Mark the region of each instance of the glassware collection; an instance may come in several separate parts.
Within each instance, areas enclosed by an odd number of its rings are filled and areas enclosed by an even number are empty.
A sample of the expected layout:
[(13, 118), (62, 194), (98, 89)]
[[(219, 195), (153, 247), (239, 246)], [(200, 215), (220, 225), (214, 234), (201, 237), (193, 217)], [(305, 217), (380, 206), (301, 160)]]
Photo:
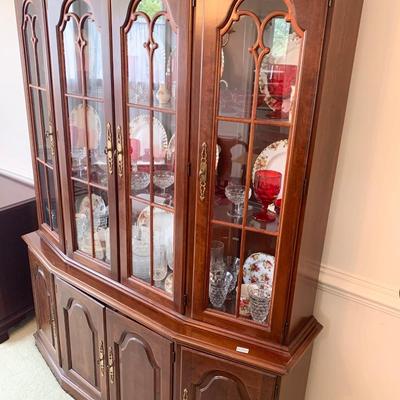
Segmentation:
[[(260, 34), (252, 19), (241, 17), (220, 38), (221, 53), (220, 68), (219, 106), (216, 121), (216, 157), (215, 186), (211, 227), (211, 238), (209, 273), (209, 307), (222, 312), (253, 320), (258, 323), (267, 323), (270, 313), (275, 264), (275, 251), (279, 229), (291, 123), (295, 109), (295, 99), (302, 40), (284, 18), (278, 16), (270, 19), (263, 28), (264, 32)], [(265, 50), (264, 56), (259, 58), (253, 50), (253, 45)], [(248, 58), (237, 59), (237, 47), (243, 48), (243, 54), (248, 53)]]

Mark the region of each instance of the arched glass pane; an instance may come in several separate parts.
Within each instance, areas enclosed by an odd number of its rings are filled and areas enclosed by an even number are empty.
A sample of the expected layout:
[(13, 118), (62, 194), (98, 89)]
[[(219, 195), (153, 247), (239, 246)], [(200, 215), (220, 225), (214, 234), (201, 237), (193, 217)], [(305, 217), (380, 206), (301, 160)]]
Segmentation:
[(129, 102), (131, 103), (149, 105), (149, 86), (150, 78), (149, 55), (146, 45), (149, 41), (149, 29), (148, 24), (145, 18), (140, 16), (133, 23), (127, 35), (126, 41), (127, 39), (128, 75), (128, 84)]
[(94, 20), (88, 18), (85, 22), (83, 28), (83, 37), (86, 42), (84, 49), (84, 60), (85, 70), (86, 88), (87, 96), (101, 98), (104, 92), (103, 87), (103, 73), (101, 35)]
[(81, 59), (77, 42), (79, 35), (78, 28), (74, 20), (70, 19), (66, 24), (63, 36), (63, 42), (64, 58), (66, 78), (66, 85), (68, 94), (82, 94), (81, 63)]
[(268, 15), (272, 13), (277, 11), (286, 12), (288, 11), (286, 4), (283, 0), (262, 0), (264, 1), (256, 0), (246, 0), (239, 6), (239, 10), (250, 10), (258, 16), (262, 20)]
[(160, 0), (142, 0), (139, 4), (136, 11), (140, 11), (145, 13), (151, 18), (153, 18), (155, 14), (159, 13), (157, 12), (165, 11), (164, 5), (162, 1)]
[(252, 18), (244, 16), (232, 25), (232, 27), (223, 37), (221, 41), (222, 45), (221, 61), (220, 102), (219, 115), (226, 116), (244, 118), (250, 118), (252, 105), (254, 82), (254, 75), (255, 67), (254, 58), (249, 50), (253, 47), (257, 39), (257, 26)]
[(176, 33), (173, 32), (169, 23), (164, 16), (158, 18), (154, 26), (153, 37), (158, 46), (154, 53), (153, 58), (153, 105), (163, 108), (175, 108), (176, 82), (171, 79), (170, 63), (172, 62), (172, 57), (176, 56)]
[(284, 18), (275, 18), (268, 23), (263, 34), (263, 40), (266, 47), (270, 48), (270, 52), (266, 55), (262, 61), (260, 70), (259, 85), (261, 96), (261, 101), (257, 110), (257, 115), (258, 119), (267, 118), (290, 120), (293, 112), (294, 102), (296, 90), (296, 82), (302, 42), (301, 38), (294, 32), (290, 23), (286, 22)]

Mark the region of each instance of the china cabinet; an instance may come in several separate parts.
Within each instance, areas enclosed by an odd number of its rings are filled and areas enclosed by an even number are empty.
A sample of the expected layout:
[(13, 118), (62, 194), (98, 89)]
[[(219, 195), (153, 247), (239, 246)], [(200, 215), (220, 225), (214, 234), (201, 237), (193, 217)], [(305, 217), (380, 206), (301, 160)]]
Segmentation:
[(322, 327), (312, 313), (363, 0), (326, 0), (190, 0), (15, 0), (30, 128), (40, 226), (38, 231), (24, 237), (30, 252), (38, 327), (36, 343), (62, 386), (77, 399), (182, 399), (303, 400), (313, 342)]

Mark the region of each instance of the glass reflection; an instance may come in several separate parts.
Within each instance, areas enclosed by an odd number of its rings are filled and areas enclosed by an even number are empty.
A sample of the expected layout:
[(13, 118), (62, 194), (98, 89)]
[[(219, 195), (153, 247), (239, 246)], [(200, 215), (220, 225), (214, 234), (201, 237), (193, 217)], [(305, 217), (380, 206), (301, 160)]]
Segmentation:
[(75, 21), (71, 18), (66, 24), (63, 35), (64, 63), (65, 67), (66, 79), (66, 83), (67, 93), (72, 94), (83, 94), (81, 74), (81, 61), (79, 53), (79, 48), (76, 41), (79, 36), (78, 28)]
[(72, 176), (76, 177), (80, 179), (87, 180), (88, 165), (87, 162), (87, 150), (86, 127), (86, 123), (85, 108), (82, 100), (71, 98), (68, 99), (69, 115), (69, 127), (72, 163), (71, 162)]
[(144, 204), (134, 200), (133, 199), (131, 204), (132, 220), (132, 275), (137, 278), (150, 283), (151, 267), (151, 261), (150, 254), (151, 249), (150, 238), (150, 208)]
[(231, 30), (222, 37), (221, 69), (220, 98), (219, 115), (244, 118), (250, 118), (251, 114), (253, 94), (255, 65), (253, 56), (249, 51), (254, 45), (257, 39), (257, 28), (252, 18), (246, 16), (242, 16), (239, 21), (234, 23)]
[(163, 15), (156, 20), (156, 22), (154, 26), (153, 37), (158, 46), (154, 53), (153, 58), (154, 81), (153, 104), (162, 108), (175, 108), (176, 82), (171, 79), (171, 63), (174, 61), (170, 58), (176, 54), (176, 34), (173, 32), (169, 23)]
[(301, 47), (301, 38), (293, 31), (290, 23), (286, 22), (284, 18), (275, 18), (268, 23), (264, 31), (263, 36), (264, 45), (272, 50), (263, 58), (261, 65), (259, 83), (260, 91), (263, 97), (261, 102), (258, 103), (257, 118), (268, 118), (290, 120), (293, 112), (294, 101), (296, 90), (296, 83)]
[(42, 117), (42, 110), (40, 106), (39, 91), (35, 89), (31, 89), (32, 108), (33, 120), (34, 127), (35, 141), (37, 152), (37, 157), (44, 161), (45, 161), (44, 148), (43, 141), (42, 122), (43, 124)]
[(83, 28), (83, 36), (87, 43), (84, 49), (85, 72), (87, 96), (92, 97), (99, 98), (103, 97), (103, 73), (102, 56), (101, 35), (96, 25), (96, 22), (88, 18)]
[(52, 230), (58, 232), (58, 220), (57, 216), (56, 199), (55, 189), (54, 178), (53, 170), (49, 168), (47, 168), (48, 177), (49, 193), (50, 197), (51, 213), (51, 224)]
[(51, 220), (50, 203), (47, 194), (47, 189), (46, 191), (47, 186), (46, 179), (46, 168), (40, 163), (38, 163), (38, 168), (40, 185), (39, 186), (40, 188), (42, 205), (43, 219), (44, 223), (51, 227)]
[(149, 105), (149, 86), (150, 78), (149, 55), (147, 48), (147, 45), (149, 41), (149, 29), (148, 24), (145, 18), (140, 15), (133, 23), (127, 35), (128, 80), (129, 103)]

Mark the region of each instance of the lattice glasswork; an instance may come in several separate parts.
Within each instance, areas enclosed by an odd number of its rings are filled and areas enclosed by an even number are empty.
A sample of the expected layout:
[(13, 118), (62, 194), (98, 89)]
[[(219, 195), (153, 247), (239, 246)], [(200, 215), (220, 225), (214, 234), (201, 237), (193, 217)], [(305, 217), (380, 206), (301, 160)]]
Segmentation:
[(169, 296), (173, 296), (174, 242), (174, 218), (176, 166), (175, 157), (176, 132), (177, 58), (178, 54), (177, 41), (177, 29), (163, 2), (159, 0), (148, 1), (144, 0), (139, 2), (131, 12), (127, 25), (123, 28), (124, 34), (123, 46), (126, 59), (122, 61), (128, 74), (125, 84), (125, 104), (129, 127), (131, 222), (132, 226), (131, 255), (132, 264), (131, 273), (133, 277), (149, 284)]
[[(237, 1), (228, 22), (220, 30), (217, 76), (219, 80), (218, 101), (215, 138), (216, 148), (216, 165), (214, 179), (213, 209), (211, 223), (209, 281), (209, 307), (241, 318), (250, 319), (260, 323), (269, 323), (271, 300), (274, 285), (276, 246), (280, 231), (279, 215), (283, 200), (285, 175), (293, 121), (296, 110), (296, 90), (298, 85), (303, 33), (292, 16), (288, 1), (272, 0), (263, 2)], [(223, 250), (216, 268), (212, 250), (215, 242), (221, 243)], [(230, 288), (225, 291), (228, 280)], [(224, 298), (221, 304), (221, 294)]]
[(68, 128), (70, 140), (70, 174), (74, 191), (76, 249), (90, 256), (106, 263), (110, 263), (110, 236), (108, 202), (108, 168), (106, 155), (107, 137), (111, 133), (107, 127), (104, 115), (105, 111), (103, 65), (101, 35), (94, 15), (89, 4), (83, 0), (76, 0), (66, 6), (60, 28), (60, 34), (59, 38), (62, 50), (64, 65), (64, 90), (65, 102), (68, 118)]
[(40, 208), (40, 220), (52, 231), (57, 234), (59, 229), (56, 202), (54, 168), (55, 143), (52, 116), (50, 112), (50, 103), (49, 90), (46, 70), (47, 66), (45, 60), (46, 48), (44, 28), (42, 19), (41, 10), (36, 10), (35, 3), (27, 2), (24, 8), (23, 17), (22, 33), (24, 49), (26, 60), (29, 91), (31, 109), (33, 133), (35, 140), (34, 151), (39, 181), (39, 188), (41, 201)]

